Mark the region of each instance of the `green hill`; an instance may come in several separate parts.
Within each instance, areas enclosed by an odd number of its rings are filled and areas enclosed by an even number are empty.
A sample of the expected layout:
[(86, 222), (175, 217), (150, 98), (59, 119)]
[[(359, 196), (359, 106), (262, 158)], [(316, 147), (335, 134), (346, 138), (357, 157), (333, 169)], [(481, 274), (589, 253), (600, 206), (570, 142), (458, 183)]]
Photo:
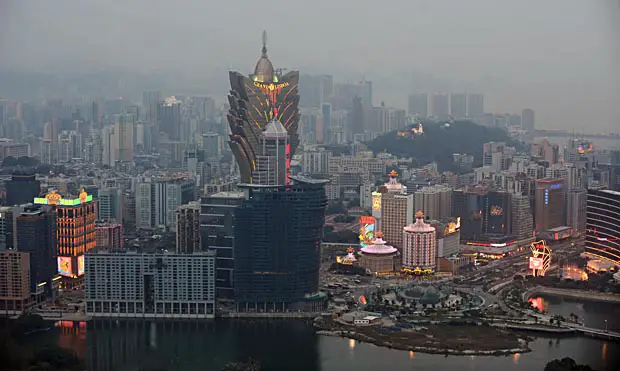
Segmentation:
[[(507, 145), (516, 146), (518, 150), (522, 149), (520, 143), (513, 140), (502, 130), (498, 128), (492, 128), (478, 125), (470, 121), (457, 121), (448, 125), (443, 123), (423, 122), (424, 135), (399, 136), (396, 131), (385, 134), (367, 143), (368, 147), (376, 154), (384, 151), (400, 157), (413, 157), (420, 166), (436, 161), (440, 171), (459, 171), (453, 164), (452, 155), (456, 153), (474, 154), (474, 167), (481, 166), (482, 162), (482, 156), (483, 144), (487, 142), (506, 142)], [(405, 131), (410, 131), (413, 126), (409, 126)]]

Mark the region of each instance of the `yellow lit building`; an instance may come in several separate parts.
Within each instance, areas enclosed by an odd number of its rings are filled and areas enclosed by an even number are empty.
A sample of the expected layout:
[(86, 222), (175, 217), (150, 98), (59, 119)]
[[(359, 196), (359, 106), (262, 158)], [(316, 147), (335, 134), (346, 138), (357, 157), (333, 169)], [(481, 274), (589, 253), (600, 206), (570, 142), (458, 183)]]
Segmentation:
[(52, 206), (56, 209), (57, 225), (56, 232), (57, 240), (58, 272), (63, 278), (63, 283), (66, 288), (72, 288), (81, 285), (84, 272), (84, 254), (96, 246), (96, 231), (95, 227), (97, 211), (97, 203), (83, 189), (77, 198), (64, 198), (54, 191), (49, 192), (44, 198), (35, 198), (35, 204), (43, 204)]

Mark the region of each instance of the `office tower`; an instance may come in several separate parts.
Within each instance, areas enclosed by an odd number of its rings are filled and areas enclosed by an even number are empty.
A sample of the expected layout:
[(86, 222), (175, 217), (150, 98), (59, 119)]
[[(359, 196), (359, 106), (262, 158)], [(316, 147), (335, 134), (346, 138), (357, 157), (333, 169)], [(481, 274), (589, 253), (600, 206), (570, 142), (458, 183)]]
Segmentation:
[(97, 199), (98, 203), (98, 220), (104, 222), (112, 222), (123, 223), (123, 196), (121, 190), (117, 187), (106, 187), (98, 191)]
[(410, 115), (416, 115), (423, 118), (428, 116), (428, 98), (427, 94), (423, 93), (414, 93), (409, 95), (408, 100), (408, 108), (407, 113)]
[(201, 198), (201, 215), (200, 213), (202, 244), (203, 250), (214, 250), (216, 253), (216, 297), (224, 299), (234, 299), (234, 288), (233, 284), (234, 280), (235, 244), (235, 209), (241, 206), (245, 198), (244, 192), (220, 192)]
[(163, 102), (159, 103), (157, 113), (157, 117), (159, 125), (159, 131), (165, 133), (169, 141), (177, 141), (181, 139), (182, 125), (181, 102), (175, 98), (177, 97), (171, 96), (166, 98)]
[(264, 32), (262, 53), (261, 57), (257, 63), (253, 74), (247, 77), (237, 72), (231, 71), (229, 75), (231, 87), (228, 97), (230, 109), (227, 117), (231, 131), (229, 143), (239, 169), (242, 183), (251, 184), (256, 170), (256, 155), (259, 151), (259, 144), (260, 135), (271, 121), (278, 120), (288, 132), (289, 149), (288, 153), (289, 159), (295, 154), (299, 141), (297, 131), (299, 120), (298, 102), (299, 102), (298, 88), (299, 72), (293, 71), (283, 74), (274, 68), (267, 55), (266, 36)]
[(462, 119), (467, 117), (467, 95), (464, 93), (452, 93), (450, 96), (450, 112), (451, 116), (455, 119)]
[(16, 218), (24, 211), (24, 206), (5, 206), (0, 208), (0, 250), (11, 250), (15, 249), (17, 245), (16, 224)]
[(402, 228), (403, 237), (402, 258), (402, 268), (406, 271), (412, 271), (417, 268), (425, 270), (426, 269), (435, 270), (436, 266), (436, 258), (437, 246), (436, 231), (434, 227), (424, 222), (424, 214), (420, 209), (416, 213), (416, 222), (408, 225)]
[(467, 99), (467, 116), (471, 118), (478, 118), (484, 115), (485, 111), (484, 110), (484, 94), (468, 94)]
[(184, 174), (171, 174), (166, 175), (158, 175), (141, 177), (137, 179), (135, 191), (135, 204), (136, 228), (141, 229), (151, 229), (159, 227), (176, 228), (176, 210), (179, 206), (196, 200), (196, 189), (194, 180), (185, 176)]
[(377, 230), (384, 233), (384, 239), (400, 250), (403, 246), (403, 240), (402, 228), (412, 223), (413, 219), (414, 198), (413, 194), (407, 194), (406, 187), (397, 181), (398, 174), (393, 170), (389, 175), (390, 179), (383, 187), (383, 192), (381, 198), (381, 218), (377, 220)]
[(468, 187), (466, 188), (453, 191), (453, 215), (456, 217), (461, 217), (461, 239), (464, 241), (487, 241), (491, 239), (500, 239), (511, 235), (512, 204), (511, 195), (507, 192), (495, 190), (490, 190), (485, 187)]
[(586, 234), (585, 253), (593, 258), (602, 259), (612, 262), (616, 266), (620, 265), (620, 192), (609, 190), (600, 190), (588, 189), (587, 194), (586, 229)]
[(117, 161), (129, 162), (133, 161), (134, 153), (133, 154), (134, 142), (135, 116), (131, 114), (124, 114), (115, 116), (115, 122), (114, 131), (116, 146), (115, 146), (118, 153), (115, 157)]
[(522, 111), (521, 118), (521, 125), (523, 130), (535, 130), (535, 112), (531, 109), (525, 109)]
[(251, 183), (261, 185), (283, 185), (288, 183), (290, 164), (290, 146), (288, 132), (279, 120), (272, 120), (260, 135), (258, 151), (256, 154), (256, 164), (254, 173)]
[(112, 250), (122, 249), (124, 244), (123, 239), (123, 229), (121, 224), (109, 223), (99, 223), (95, 225), (96, 241), (96, 247), (101, 249)]
[(452, 216), (452, 189), (442, 185), (436, 185), (434, 186), (427, 186), (415, 192), (414, 197), (414, 204), (416, 209), (425, 210), (425, 217), (431, 220), (438, 220)]
[(144, 108), (145, 116), (145, 120), (150, 123), (155, 123), (158, 119), (158, 109), (159, 105), (163, 100), (162, 95), (160, 91), (152, 90), (148, 90), (143, 92), (143, 100), (142, 104)]
[(449, 118), (450, 114), (449, 97), (447, 94), (433, 94), (431, 98), (431, 112), (433, 116), (441, 120)]
[(56, 277), (58, 276), (57, 261), (56, 213), (51, 209), (46, 207), (41, 208), (35, 207), (29, 207), (22, 212), (16, 219), (17, 249), (19, 252), (29, 253), (30, 267), (30, 291), (36, 302), (40, 302), (54, 298), (57, 287), (57, 282)]
[(535, 221), (535, 230), (538, 232), (545, 232), (551, 229), (566, 225), (565, 211), (566, 193), (564, 180), (558, 179), (540, 179), (536, 181), (535, 200), (534, 199), (535, 211), (534, 219)]
[(512, 206), (512, 233), (517, 240), (523, 240), (532, 237), (533, 227), (533, 217), (530, 204), (530, 200), (528, 196), (520, 194), (512, 194), (511, 198)]
[(29, 203), (36, 197), (38, 197), (41, 191), (40, 186), (40, 181), (36, 179), (36, 174), (25, 172), (19, 172), (11, 174), (11, 180), (6, 182), (6, 205), (17, 205)]
[(176, 215), (177, 219), (176, 226), (176, 252), (180, 254), (187, 253), (201, 252), (200, 216), (200, 202), (196, 201), (193, 201), (185, 205), (182, 205), (177, 208)]
[(38, 204), (53, 206), (56, 213), (56, 227), (58, 266), (58, 272), (63, 278), (62, 283), (64, 287), (69, 289), (81, 286), (83, 282), (84, 268), (84, 254), (96, 246), (96, 236), (95, 227), (97, 215), (97, 202), (82, 189), (77, 198), (64, 198), (55, 191), (51, 191), (44, 198), (35, 198), (33, 203)]
[(98, 101), (93, 101), (91, 107), (91, 121), (93, 124), (93, 128), (94, 128), (100, 131), (102, 127), (101, 125), (102, 123), (102, 118), (101, 107)]
[(284, 186), (267, 187), (247, 184), (241, 186), (246, 194), (243, 204), (235, 210), (234, 286), (237, 311), (275, 312), (298, 311), (321, 312), (325, 307), (325, 297), (319, 293), (320, 247), (327, 203), (324, 185), (328, 181), (295, 177), (291, 177), (291, 184)]
[(88, 273), (85, 281), (85, 290), (86, 314), (93, 317), (132, 318), (213, 318), (215, 310), (215, 252), (201, 252), (190, 254), (177, 254), (164, 251), (150, 252), (109, 251), (96, 249), (86, 254), (85, 267)]
[(30, 254), (25, 252), (10, 250), (0, 251), (0, 312), (7, 314), (20, 314), (28, 308), (31, 302), (30, 291)]

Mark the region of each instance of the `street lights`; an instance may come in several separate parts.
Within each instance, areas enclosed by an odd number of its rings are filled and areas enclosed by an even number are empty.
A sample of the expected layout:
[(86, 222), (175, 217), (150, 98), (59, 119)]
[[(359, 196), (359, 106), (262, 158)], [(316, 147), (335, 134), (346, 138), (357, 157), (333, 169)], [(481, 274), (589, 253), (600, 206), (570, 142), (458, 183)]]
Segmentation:
[(604, 320), (605, 324), (605, 331), (607, 334), (608, 330), (608, 323), (607, 319)]

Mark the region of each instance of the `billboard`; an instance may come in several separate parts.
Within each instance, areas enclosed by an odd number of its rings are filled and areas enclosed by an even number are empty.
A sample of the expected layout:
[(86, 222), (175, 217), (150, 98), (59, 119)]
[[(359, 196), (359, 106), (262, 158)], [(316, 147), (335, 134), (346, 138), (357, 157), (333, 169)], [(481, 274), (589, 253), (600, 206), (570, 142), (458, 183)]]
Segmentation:
[(503, 215), (503, 208), (500, 206), (495, 205), (490, 207), (490, 214), (493, 216), (499, 216)]
[(359, 233), (360, 247), (364, 247), (373, 243), (375, 238), (375, 218), (371, 216), (360, 216), (360, 229)]
[(536, 270), (541, 270), (543, 267), (543, 258), (531, 257), (529, 259), (529, 269)]
[(72, 274), (72, 264), (71, 257), (58, 257), (57, 260), (58, 268), (58, 272), (60, 275), (70, 277)]
[(78, 271), (78, 276), (80, 276), (84, 275), (84, 255), (80, 255), (77, 259)]
[(381, 210), (382, 194), (378, 192), (372, 192), (372, 207), (373, 211), (376, 210)]

